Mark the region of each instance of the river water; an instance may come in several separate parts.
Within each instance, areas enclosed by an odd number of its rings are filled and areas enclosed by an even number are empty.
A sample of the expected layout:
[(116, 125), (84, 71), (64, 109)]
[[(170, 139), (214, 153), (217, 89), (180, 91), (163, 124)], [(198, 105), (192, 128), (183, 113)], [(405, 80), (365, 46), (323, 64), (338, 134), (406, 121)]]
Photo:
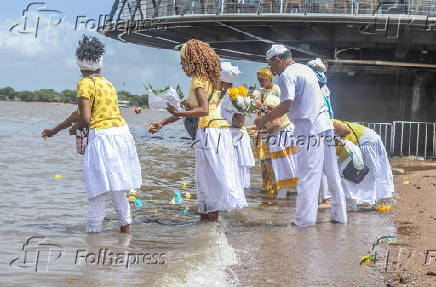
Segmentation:
[[(196, 195), (194, 179), (194, 151), (190, 148), (191, 143), (180, 122), (166, 128), (156, 135), (147, 134), (146, 128), (151, 121), (163, 118), (168, 113), (145, 111), (137, 116), (132, 109), (121, 109), (135, 140), (142, 168), (143, 185), (136, 197), (142, 200), (142, 208), (132, 207), (133, 222), (130, 236), (118, 233), (116, 216), (110, 203), (106, 204), (106, 216), (101, 234), (87, 235), (86, 228), (87, 201), (82, 177), (82, 156), (76, 154), (74, 139), (65, 131), (46, 141), (39, 137), (44, 128), (55, 126), (74, 110), (74, 105), (0, 102), (0, 255), (0, 286), (242, 286), (383, 286), (383, 278), (375, 268), (359, 265), (361, 256), (366, 255), (377, 237), (395, 232), (391, 217), (374, 211), (349, 213), (349, 225), (329, 224), (330, 214), (329, 210), (320, 210), (316, 227), (303, 228), (289, 226), (295, 212), (295, 192), (286, 201), (277, 201), (258, 192), (261, 182), (259, 163), (252, 171), (252, 189), (246, 193), (249, 206), (242, 211), (225, 214), (217, 224), (200, 224), (196, 208)], [(192, 198), (173, 206), (170, 202), (176, 191), (192, 193)]]

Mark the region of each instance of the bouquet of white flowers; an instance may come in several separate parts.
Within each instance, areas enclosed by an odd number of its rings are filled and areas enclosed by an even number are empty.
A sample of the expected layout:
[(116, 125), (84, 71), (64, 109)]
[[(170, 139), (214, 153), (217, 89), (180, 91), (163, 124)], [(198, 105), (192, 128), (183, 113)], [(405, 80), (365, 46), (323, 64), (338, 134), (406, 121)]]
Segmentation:
[(180, 103), (180, 99), (183, 97), (180, 95), (180, 89), (178, 85), (176, 89), (168, 86), (164, 89), (158, 90), (160, 89), (153, 89), (151, 85), (148, 85), (146, 93), (148, 94), (148, 98), (149, 106), (151, 110), (160, 110), (165, 109), (169, 106), (173, 106), (176, 110), (181, 111)]
[(255, 100), (250, 97), (249, 97), (248, 93), (245, 87), (241, 86), (237, 88), (234, 87), (228, 91), (229, 96), (231, 101), (234, 106), (238, 111), (240, 113), (247, 116), (255, 112), (256, 109), (254, 101)]

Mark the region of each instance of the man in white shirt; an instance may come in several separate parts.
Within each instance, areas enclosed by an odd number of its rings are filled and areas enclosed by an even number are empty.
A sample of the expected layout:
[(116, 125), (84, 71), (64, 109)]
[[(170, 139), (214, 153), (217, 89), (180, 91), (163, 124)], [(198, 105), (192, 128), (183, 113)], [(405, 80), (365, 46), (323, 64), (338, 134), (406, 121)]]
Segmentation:
[(347, 220), (345, 196), (341, 184), (337, 163), (333, 127), (329, 116), (328, 109), (324, 102), (318, 83), (318, 79), (310, 68), (305, 65), (295, 63), (289, 49), (282, 45), (273, 45), (267, 53), (267, 62), (274, 73), (280, 75), (279, 84), (281, 91), (281, 104), (269, 113), (256, 120), (256, 126), (261, 129), (266, 122), (282, 116), (286, 113), (295, 126), (294, 134), (297, 145), (297, 175), (298, 179), (297, 190), (296, 217), (293, 223), (298, 226), (310, 226), (315, 224), (318, 210), (318, 200), (321, 178), (323, 171), (327, 177), (328, 185), (333, 198), (331, 202), (331, 221), (346, 224)]

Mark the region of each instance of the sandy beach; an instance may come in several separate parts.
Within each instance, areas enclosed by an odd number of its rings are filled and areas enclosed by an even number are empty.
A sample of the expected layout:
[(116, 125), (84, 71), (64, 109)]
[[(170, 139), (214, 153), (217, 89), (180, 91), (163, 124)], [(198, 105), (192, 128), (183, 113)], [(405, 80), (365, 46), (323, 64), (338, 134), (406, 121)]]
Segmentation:
[[(389, 246), (390, 256), (387, 271), (385, 275), (386, 286), (436, 286), (436, 161), (419, 161), (407, 158), (393, 160), (393, 165), (395, 173), (394, 179), (397, 198), (392, 208), (394, 224), (397, 229), (396, 240), (400, 245), (395, 245)], [(400, 173), (401, 169), (405, 171)]]

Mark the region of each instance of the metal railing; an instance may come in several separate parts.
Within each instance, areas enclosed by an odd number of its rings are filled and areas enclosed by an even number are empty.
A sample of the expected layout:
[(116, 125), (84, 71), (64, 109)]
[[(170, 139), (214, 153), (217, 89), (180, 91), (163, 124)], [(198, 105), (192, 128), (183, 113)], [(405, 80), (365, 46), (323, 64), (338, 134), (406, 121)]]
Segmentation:
[(418, 156), (426, 158), (431, 157), (436, 157), (436, 123), (418, 122), (394, 121), (394, 135), (393, 135), (395, 142), (393, 153), (402, 156)]
[(403, 121), (395, 121), (392, 123), (362, 123), (367, 127), (372, 129), (379, 135), (380, 135), (385, 146), (390, 155), (403, 156), (411, 156), (427, 158), (436, 158), (436, 123)]
[(392, 154), (394, 153), (393, 148), (394, 144), (393, 129), (393, 124), (391, 123), (363, 123), (365, 126), (375, 131), (381, 138), (384, 145), (388, 152)]
[(309, 13), (317, 13), (351, 15), (368, 14), (389, 14), (420, 15), (434, 17), (436, 14), (436, 0), (327, 0), (115, 0), (110, 15), (109, 22), (118, 21), (141, 20), (163, 17), (191, 15), (216, 15), (239, 14), (262, 14), (279, 13), (283, 14), (296, 13), (308, 14)]

